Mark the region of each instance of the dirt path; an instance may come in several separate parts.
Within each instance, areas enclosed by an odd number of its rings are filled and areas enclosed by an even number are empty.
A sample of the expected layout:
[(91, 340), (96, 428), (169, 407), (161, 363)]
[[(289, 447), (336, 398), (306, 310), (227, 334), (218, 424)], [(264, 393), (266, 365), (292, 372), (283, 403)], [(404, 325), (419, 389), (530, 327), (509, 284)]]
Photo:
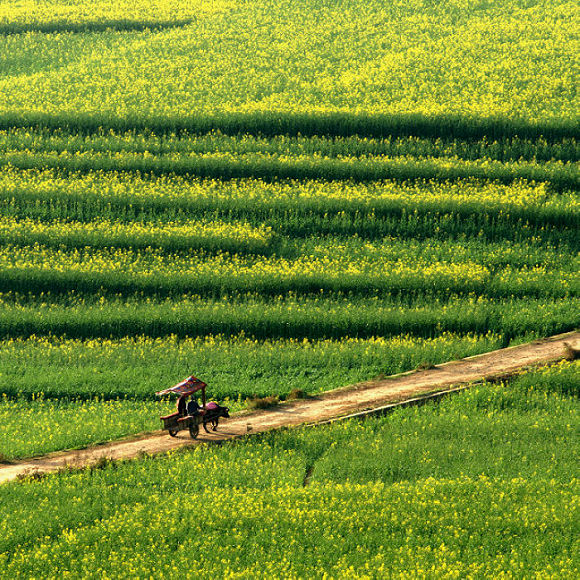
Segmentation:
[(55, 453), (38, 458), (0, 466), (0, 483), (7, 482), (27, 473), (56, 471), (68, 467), (75, 468), (89, 466), (105, 459), (131, 459), (143, 454), (162, 453), (178, 447), (236, 438), (288, 426), (321, 422), (373, 408), (392, 402), (413, 398), (422, 393), (445, 390), (458, 384), (500, 377), (527, 366), (558, 360), (564, 356), (564, 342), (577, 346), (580, 341), (580, 332), (573, 332), (542, 340), (438, 365), (430, 370), (406, 373), (381, 380), (357, 384), (325, 393), (313, 398), (284, 404), (272, 409), (236, 415), (221, 424), (219, 432), (209, 435), (202, 430), (197, 440), (192, 440), (187, 431), (180, 432), (177, 438), (170, 438), (165, 431), (130, 440), (123, 440), (81, 450)]

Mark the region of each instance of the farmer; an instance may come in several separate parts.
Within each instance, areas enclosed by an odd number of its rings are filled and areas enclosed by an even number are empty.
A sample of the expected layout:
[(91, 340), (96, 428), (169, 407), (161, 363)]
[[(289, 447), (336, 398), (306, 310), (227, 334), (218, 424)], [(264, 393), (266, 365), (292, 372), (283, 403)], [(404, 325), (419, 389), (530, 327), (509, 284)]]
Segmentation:
[(188, 396), (184, 394), (179, 397), (177, 401), (177, 411), (180, 417), (182, 417), (186, 415), (186, 400)]
[(195, 399), (191, 399), (187, 404), (187, 415), (193, 416), (199, 414), (201, 408), (198, 403), (199, 402)]

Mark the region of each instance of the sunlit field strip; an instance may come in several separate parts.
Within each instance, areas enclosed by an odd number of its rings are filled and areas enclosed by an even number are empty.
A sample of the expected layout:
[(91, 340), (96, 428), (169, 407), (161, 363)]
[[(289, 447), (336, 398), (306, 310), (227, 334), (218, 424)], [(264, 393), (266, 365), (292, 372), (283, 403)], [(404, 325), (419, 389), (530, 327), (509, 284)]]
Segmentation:
[(389, 179), (409, 180), (418, 179), (490, 179), (509, 184), (522, 179), (549, 182), (553, 188), (560, 190), (580, 187), (580, 175), (577, 164), (571, 162), (551, 161), (542, 163), (522, 160), (503, 162), (485, 159), (468, 161), (457, 158), (417, 158), (411, 155), (395, 157), (380, 156), (359, 158), (353, 157), (330, 158), (310, 155), (286, 155), (251, 153), (238, 155), (225, 152), (182, 155), (156, 155), (135, 153), (53, 152), (31, 154), (25, 151), (6, 151), (0, 151), (0, 164), (13, 166), (23, 169), (40, 169), (51, 168), (74, 172), (81, 171), (128, 171), (158, 175), (172, 174), (224, 179), (239, 178), (286, 179), (312, 179), (370, 181)]
[(179, 340), (175, 335), (156, 338), (133, 336), (119, 340), (103, 339), (79, 340), (51, 337), (32, 337), (28, 339), (8, 339), (0, 342), (0, 391), (12, 397), (30, 398), (41, 393), (46, 398), (82, 399), (98, 397), (109, 399), (128, 397), (156, 401), (155, 393), (160, 385), (171, 381), (178, 382), (186, 369), (198, 369), (210, 386), (213, 397), (234, 399), (275, 394), (283, 398), (293, 389), (301, 389), (308, 393), (316, 393), (355, 382), (413, 369), (422, 362), (432, 364), (500, 348), (504, 343), (503, 337), (489, 333), (482, 335), (461, 335), (444, 332), (432, 339), (423, 339), (411, 336), (385, 338), (330, 340), (254, 340), (241, 335), (235, 337), (209, 336)]
[[(495, 268), (470, 259), (454, 261), (429, 260), (418, 255), (400, 257), (363, 254), (358, 256), (322, 255), (317, 256), (299, 255), (293, 258), (233, 255), (222, 253), (211, 255), (192, 252), (185, 256), (154, 249), (135, 250), (123, 248), (77, 248), (66, 250), (36, 246), (1, 246), (0, 251), (0, 268), (3, 272), (0, 288), (4, 291), (39, 291), (43, 288), (53, 291), (93, 291), (101, 287), (113, 292), (136, 292), (174, 294), (192, 293), (214, 295), (235, 292), (256, 292), (266, 295), (275, 295), (287, 292), (314, 293), (324, 291), (363, 294), (407, 292), (476, 293), (493, 297), (526, 296), (575, 296), (579, 291), (580, 279), (577, 268), (551, 269), (541, 265), (517, 267), (506, 265)], [(578, 261), (578, 256), (570, 256), (571, 265)]]
[[(164, 269), (168, 261), (180, 269), (184, 263), (202, 261), (213, 251), (221, 252), (223, 261), (228, 259), (225, 250), (232, 254), (249, 252), (264, 253), (275, 252), (278, 257), (305, 260), (338, 260), (351, 270), (353, 265), (364, 270), (366, 266), (373, 268), (386, 262), (430, 264), (440, 262), (456, 264), (473, 263), (483, 265), (492, 272), (501, 267), (526, 268), (542, 267), (548, 270), (576, 271), (578, 258), (568, 248), (556, 248), (533, 239), (525, 243), (489, 243), (476, 238), (460, 242), (428, 239), (423, 240), (388, 237), (378, 240), (364, 240), (358, 237), (315, 237), (304, 239), (284, 239), (274, 235), (269, 227), (253, 227), (246, 223), (232, 222), (185, 221), (181, 222), (116, 222), (100, 219), (82, 222), (67, 220), (34, 220), (27, 218), (0, 217), (0, 245), (34, 247), (23, 252), (38, 252), (41, 260), (47, 259), (47, 265), (52, 263), (51, 257), (59, 258), (47, 252), (48, 247), (78, 249), (73, 255), (80, 261), (92, 257), (87, 247), (119, 249), (103, 254), (112, 259), (122, 256), (132, 261), (139, 269), (139, 261), (149, 259), (159, 260), (158, 267)], [(241, 258), (248, 267), (255, 263), (252, 259), (246, 260), (238, 256), (232, 256), (235, 265)], [(146, 253), (120, 253), (119, 248), (132, 248)], [(203, 250), (203, 253), (191, 253), (184, 250)], [(15, 261), (21, 259), (23, 254), (16, 254)]]
[(215, 0), (209, 3), (199, 0), (184, 2), (180, 0), (147, 0), (137, 5), (131, 0), (99, 0), (98, 2), (83, 0), (73, 2), (44, 0), (24, 0), (16, 3), (8, 2), (0, 5), (0, 34), (21, 34), (27, 32), (57, 33), (62, 32), (82, 32), (116, 30), (147, 30), (188, 24), (200, 17), (220, 13), (234, 5), (226, 0)]
[[(208, 554), (200, 565), (208, 574), (279, 575), (287, 577), (310, 576), (323, 569), (341, 577), (380, 571), (402, 579), (412, 573), (496, 576), (507, 573), (575, 578), (579, 565), (574, 534), (579, 484), (576, 477), (578, 401), (562, 395), (561, 384), (578, 385), (578, 363), (562, 363), (554, 367), (527, 374), (508, 385), (478, 387), (434, 406), (400, 410), (385, 418), (340, 423), (316, 429), (291, 430), (209, 450), (201, 446), (189, 452), (109, 466), (2, 486), (0, 493), (0, 560), (6, 570), (47, 576), (105, 569), (118, 576), (118, 570), (166, 575), (188, 565), (190, 552)], [(368, 456), (362, 471), (352, 461), (351, 450), (361, 448)], [(204, 520), (199, 519), (199, 505), (204, 505)], [(183, 535), (183, 521), (192, 533)], [(151, 559), (151, 546), (155, 546), (155, 560)], [(383, 444), (369, 447), (378, 438)], [(305, 472), (311, 475), (304, 488)]]
[(557, 270), (576, 270), (576, 261), (580, 258), (565, 248), (557, 248), (533, 238), (524, 243), (514, 243), (503, 241), (499, 243), (487, 242), (477, 238), (470, 238), (460, 241), (432, 239), (415, 239), (411, 237), (407, 239), (388, 237), (381, 240), (364, 240), (357, 236), (349, 237), (314, 237), (298, 241), (294, 247), (300, 254), (318, 258), (341, 258), (352, 260), (370, 261), (374, 260), (411, 262), (416, 261), (433, 263), (438, 261), (456, 264), (472, 262), (484, 265), (491, 270), (507, 265), (514, 267), (526, 266), (530, 267), (539, 266)]
[(12, 151), (21, 149), (31, 153), (98, 152), (110, 154), (124, 152), (157, 155), (177, 154), (182, 155), (225, 152), (234, 154), (261, 153), (299, 156), (310, 155), (328, 158), (380, 156), (395, 157), (410, 155), (416, 157), (441, 157), (470, 160), (485, 159), (504, 162), (524, 159), (530, 161), (577, 161), (580, 157), (580, 145), (575, 138), (563, 138), (558, 140), (509, 138), (472, 140), (448, 139), (442, 138), (430, 139), (413, 136), (403, 137), (388, 137), (381, 139), (355, 136), (331, 138), (323, 136), (299, 137), (276, 135), (267, 138), (249, 134), (232, 136), (214, 132), (204, 135), (181, 132), (165, 134), (105, 131), (78, 133), (57, 130), (51, 131), (40, 128), (15, 128), (0, 131), (0, 150)]
[(83, 247), (87, 246), (100, 247), (162, 248), (166, 251), (186, 250), (225, 251), (236, 253), (268, 251), (272, 236), (271, 228), (263, 227), (253, 227), (246, 223), (228, 223), (204, 220), (183, 222), (148, 223), (136, 222), (129, 224), (103, 220), (80, 223), (68, 220), (45, 222), (28, 219), (18, 220), (0, 216), (0, 244), (37, 245), (64, 247)]
[(133, 209), (132, 219), (138, 219), (139, 214), (158, 211), (173, 217), (187, 213), (219, 212), (222, 216), (228, 213), (265, 220), (280, 216), (318, 214), (359, 213), (369, 222), (391, 215), (408, 219), (429, 212), (469, 217), (476, 221), (481, 214), (491, 216), (500, 223), (521, 220), (539, 223), (566, 225), (578, 224), (580, 213), (580, 199), (572, 192), (555, 195), (549, 191), (544, 183), (517, 182), (509, 186), (487, 181), (460, 180), (451, 182), (418, 181), (406, 182), (382, 181), (370, 184), (303, 180), (268, 183), (258, 179), (228, 180), (188, 179), (177, 176), (152, 177), (114, 171), (62, 174), (54, 170), (20, 170), (4, 166), (0, 171), (0, 198), (3, 202), (3, 211), (21, 212), (25, 216), (35, 217), (41, 211), (53, 219), (71, 218), (70, 212), (82, 213), (87, 218), (106, 217), (119, 219)]
[(125, 399), (119, 400), (101, 400), (97, 398), (83, 401), (68, 400), (45, 400), (41, 397), (32, 401), (23, 400), (19, 398), (10, 399), (4, 395), (0, 399), (0, 419), (2, 426), (0, 433), (0, 456), (5, 460), (44, 454), (65, 449), (72, 449), (97, 444), (142, 432), (153, 431), (160, 428), (159, 416), (173, 412), (175, 407), (174, 403)]
[(394, 298), (385, 297), (372, 299), (351, 297), (336, 298), (323, 294), (315, 298), (276, 298), (224, 296), (220, 299), (190, 298), (161, 300), (116, 298), (109, 301), (102, 296), (88, 296), (92, 299), (65, 297), (62, 303), (40, 292), (37, 296), (14, 297), (10, 295), (0, 303), (0, 330), (4, 338), (54, 335), (72, 338), (122, 337), (140, 335), (159, 337), (174, 334), (182, 338), (213, 334), (236, 335), (242, 332), (256, 339), (283, 338), (334, 338), (355, 337), (362, 338), (408, 334), (418, 337), (432, 338), (444, 332), (485, 334), (491, 332), (503, 335), (505, 340), (529, 336), (545, 336), (574, 329), (579, 324), (580, 300), (576, 298), (555, 299), (533, 298), (494, 300), (473, 296), (443, 300), (423, 295), (416, 298), (405, 295)]
[[(542, 0), (528, 6), (516, 0), (467, 7), (453, 3), (427, 5), (421, 0), (390, 5), (378, 0), (360, 0), (322, 4), (314, 1), (262, 0), (236, 4), (217, 4), (217, 14), (198, 13), (190, 25), (170, 30), (89, 34), (25, 34), (0, 37), (0, 54), (6, 54), (11, 74), (0, 79), (0, 114), (5, 122), (34, 121), (45, 115), (57, 126), (86, 123), (86, 116), (94, 126), (128, 126), (145, 123), (177, 127), (191, 125), (219, 125), (242, 133), (244, 122), (267, 134), (287, 130), (320, 133), (324, 125), (338, 132), (345, 129), (361, 134), (392, 129), (425, 125), (434, 133), (476, 133), (507, 130), (520, 135), (530, 130), (541, 135), (560, 128), (577, 133), (578, 119), (573, 66), (575, 55), (574, 10), (567, 1)], [(61, 4), (47, 23), (61, 18), (77, 30), (76, 22), (86, 23), (87, 2), (76, 12)], [(8, 27), (31, 21), (21, 13), (29, 7), (7, 4), (4, 14)], [(98, 8), (95, 12), (106, 20), (128, 4)], [(164, 8), (158, 5), (140, 17), (147, 22), (148, 14), (166, 21)], [(37, 3), (33, 12), (42, 15), (56, 6), (52, 3)], [(361, 116), (357, 127), (349, 128), (351, 114)], [(334, 112), (336, 116), (320, 124), (319, 118)], [(41, 66), (32, 55), (43, 54)], [(288, 122), (284, 117), (289, 113), (296, 115)]]

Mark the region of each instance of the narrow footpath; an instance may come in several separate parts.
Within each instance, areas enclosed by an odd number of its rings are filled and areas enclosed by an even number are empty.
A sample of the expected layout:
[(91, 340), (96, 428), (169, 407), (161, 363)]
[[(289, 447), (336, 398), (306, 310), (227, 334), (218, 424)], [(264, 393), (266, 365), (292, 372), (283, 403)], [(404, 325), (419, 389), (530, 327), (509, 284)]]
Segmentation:
[(409, 400), (428, 393), (444, 391), (485, 379), (491, 380), (507, 376), (523, 368), (559, 360), (565, 356), (565, 343), (578, 347), (580, 332), (572, 332), (517, 346), (499, 350), (438, 365), (431, 369), (400, 374), (377, 381), (371, 381), (348, 386), (321, 394), (315, 397), (283, 404), (270, 409), (234, 415), (228, 420), (222, 420), (218, 432), (207, 434), (201, 429), (198, 439), (192, 440), (187, 431), (180, 432), (175, 439), (163, 431), (136, 438), (122, 440), (80, 450), (55, 453), (37, 458), (0, 466), (0, 484), (28, 474), (52, 472), (68, 468), (80, 468), (93, 465), (105, 459), (112, 460), (130, 459), (146, 454), (162, 453), (180, 447), (238, 438), (285, 427), (324, 422), (377, 408), (389, 403)]

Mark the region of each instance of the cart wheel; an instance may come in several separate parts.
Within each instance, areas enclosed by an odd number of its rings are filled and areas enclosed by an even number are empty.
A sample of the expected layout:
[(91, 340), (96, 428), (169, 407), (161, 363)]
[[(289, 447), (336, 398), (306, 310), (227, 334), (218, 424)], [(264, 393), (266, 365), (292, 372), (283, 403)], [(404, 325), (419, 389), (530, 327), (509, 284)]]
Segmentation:
[(178, 430), (173, 429), (169, 429), (168, 431), (170, 436), (172, 437), (176, 437), (178, 432)]
[(199, 433), (199, 425), (197, 424), (192, 424), (191, 426), (190, 424), (189, 430), (191, 438), (196, 439)]

